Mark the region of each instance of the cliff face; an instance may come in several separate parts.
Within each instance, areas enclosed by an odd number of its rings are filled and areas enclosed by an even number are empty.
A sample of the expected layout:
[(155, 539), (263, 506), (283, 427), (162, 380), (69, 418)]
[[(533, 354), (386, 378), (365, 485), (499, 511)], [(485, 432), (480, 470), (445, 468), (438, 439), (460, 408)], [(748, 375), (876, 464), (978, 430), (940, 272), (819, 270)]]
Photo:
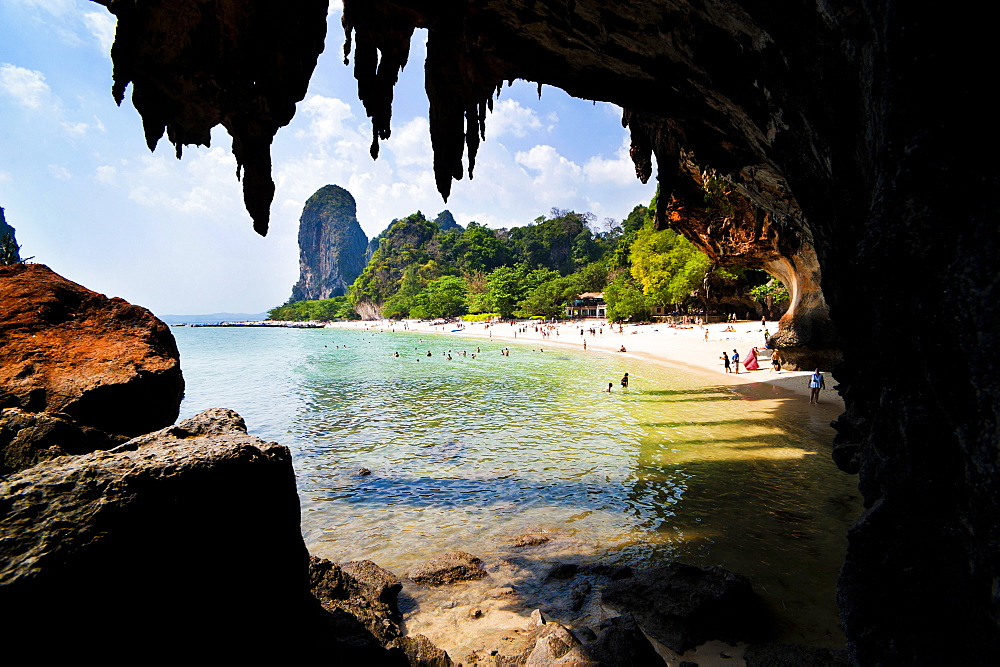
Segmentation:
[[(848, 410), (837, 424), (842, 466), (857, 471), (868, 512), (851, 533), (839, 590), (843, 617), (853, 659), (863, 664), (920, 664), (938, 655), (973, 665), (1000, 649), (1000, 465), (998, 459), (1000, 384), (1000, 284), (995, 263), (1000, 249), (995, 198), (1000, 174), (981, 136), (993, 126), (983, 78), (969, 63), (991, 62), (989, 24), (937, 3), (743, 0), (735, 1), (470, 0), (464, 3), (429, 3), (412, 0), (345, 0), (344, 22), (353, 45), (358, 92), (373, 123), (373, 155), (390, 132), (393, 87), (414, 27), (428, 29), (426, 83), (437, 186), (446, 197), (453, 180), (472, 170), (492, 95), (505, 80), (521, 78), (559, 87), (577, 97), (619, 103), (633, 132), (632, 154), (640, 178), (651, 177), (654, 158), (661, 191), (660, 224), (666, 224), (669, 198), (682, 178), (681, 149), (689, 151), (701, 167), (714, 169), (781, 227), (780, 238), (797, 237), (813, 248), (829, 315), (845, 359), (835, 373)], [(191, 117), (216, 119), (199, 93), (175, 78), (186, 67), (228, 94), (227, 65), (196, 51), (215, 34), (178, 19), (191, 10), (171, 7), (163, 23), (120, 21), (115, 49), (116, 79), (122, 50), (132, 44), (154, 53), (174, 44), (192, 45), (194, 58), (134, 69), (173, 104), (135, 105), (154, 129)], [(226, 35), (236, 44), (253, 46), (267, 33), (271, 50), (309, 40), (282, 38), (289, 20), (321, 25), (310, 4), (287, 14), (273, 32), (235, 29)], [(254, 15), (259, 4), (248, 0), (219, 3), (239, 15)], [(115, 11), (148, 11), (153, 3), (114, 3)], [(286, 68), (299, 82), (305, 71), (296, 58)], [(177, 137), (204, 140), (208, 131)]]
[(313, 300), (345, 295), (349, 287), (365, 267), (368, 241), (356, 218), (356, 202), (348, 191), (336, 185), (327, 185), (317, 191), (307, 201), (301, 215), (298, 238), (300, 251), (300, 279), (292, 288), (292, 301)]

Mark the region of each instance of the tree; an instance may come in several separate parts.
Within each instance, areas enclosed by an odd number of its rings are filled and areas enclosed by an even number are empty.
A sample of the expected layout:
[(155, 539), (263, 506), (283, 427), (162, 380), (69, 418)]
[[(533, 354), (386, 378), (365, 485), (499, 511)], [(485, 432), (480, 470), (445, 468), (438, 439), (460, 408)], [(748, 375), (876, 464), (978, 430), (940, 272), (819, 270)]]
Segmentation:
[(683, 303), (702, 285), (706, 274), (711, 267), (711, 261), (689, 241), (672, 230), (656, 231), (650, 221), (638, 231), (630, 253), (631, 273), (652, 303), (663, 304)]
[(628, 320), (637, 321), (650, 320), (650, 305), (640, 286), (626, 274), (621, 274), (605, 290), (604, 294), (607, 305), (607, 316), (610, 321), (620, 322)]
[(429, 283), (413, 300), (413, 305), (410, 311), (410, 316), (421, 318), (456, 317), (466, 313), (468, 308), (467, 297), (467, 285), (463, 278), (449, 275), (441, 277)]

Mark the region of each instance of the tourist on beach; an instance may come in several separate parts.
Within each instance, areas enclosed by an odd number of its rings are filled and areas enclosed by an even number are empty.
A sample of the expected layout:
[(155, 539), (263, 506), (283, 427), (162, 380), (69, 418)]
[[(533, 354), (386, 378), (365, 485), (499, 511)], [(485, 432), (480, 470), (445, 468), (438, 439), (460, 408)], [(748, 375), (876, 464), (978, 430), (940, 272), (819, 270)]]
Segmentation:
[(629, 380), (629, 373), (626, 372), (622, 378), (620, 382), (621, 385), (623, 389), (627, 389), (628, 388)]
[(622, 345), (619, 350), (620, 353), (625, 353), (626, 351), (626, 349), (624, 345)]
[(776, 348), (772, 353), (771, 359), (772, 367), (772, 372), (774, 371), (781, 372), (781, 363), (779, 351)]
[(720, 358), (723, 360), (726, 373), (730, 373), (731, 369), (730, 360), (725, 350)]
[(704, 342), (708, 342), (708, 338), (709, 334), (707, 327), (706, 327), (704, 331)]
[(810, 378), (809, 385), (811, 391), (810, 398), (810, 404), (819, 404), (819, 393), (821, 389), (825, 389), (825, 382), (823, 374), (817, 368)]
[(585, 338), (583, 341), (583, 349), (586, 350), (587, 348), (587, 343)]
[(738, 352), (734, 348), (731, 359), (736, 374), (739, 374), (739, 370), (740, 358)]

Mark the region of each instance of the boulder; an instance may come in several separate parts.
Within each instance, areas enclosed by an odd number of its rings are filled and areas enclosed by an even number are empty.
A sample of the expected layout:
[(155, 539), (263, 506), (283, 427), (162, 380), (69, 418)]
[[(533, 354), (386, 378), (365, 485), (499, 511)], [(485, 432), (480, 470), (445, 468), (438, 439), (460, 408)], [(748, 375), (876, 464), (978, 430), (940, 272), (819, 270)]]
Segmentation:
[(414, 667), (451, 667), (455, 665), (446, 652), (436, 646), (422, 634), (400, 637), (393, 640), (386, 644), (387, 648), (401, 650), (405, 653), (410, 665)]
[(47, 658), (107, 655), (108, 643), (94, 638), (107, 637), (117, 655), (147, 656), (155, 646), (155, 660), (223, 659), (313, 659), (331, 652), (360, 664), (407, 664), (401, 652), (387, 652), (369, 632), (341, 640), (332, 634), (338, 621), (310, 594), (307, 552), (300, 533), (298, 501), (289, 449), (248, 435), (238, 414), (216, 408), (170, 428), (125, 443), (111, 450), (45, 461), (0, 483), (0, 621), (6, 650), (13, 655), (44, 648)]
[(65, 415), (57, 413), (28, 413), (18, 408), (0, 409), (0, 476), (26, 469), (41, 461), (67, 455), (75, 455), (108, 449), (124, 442), (126, 438), (107, 434), (97, 429), (76, 424)]
[(329, 611), (340, 609), (353, 615), (381, 642), (387, 642), (402, 635), (399, 627), (401, 616), (395, 599), (402, 588), (400, 581), (390, 572), (379, 567), (370, 561), (364, 561), (338, 564), (313, 556), (309, 563), (310, 588), (323, 607)]
[(640, 571), (633, 577), (612, 582), (601, 592), (604, 603), (619, 612), (632, 614), (645, 632), (677, 653), (682, 654), (706, 641), (715, 639), (733, 643), (757, 639), (761, 632), (762, 607), (748, 579), (718, 567), (702, 568), (675, 562), (664, 566)]
[(118, 298), (106, 298), (58, 275), (42, 264), (0, 266), (0, 408), (17, 407), (29, 412), (61, 412), (82, 425), (130, 437), (165, 427), (176, 419), (184, 389), (177, 348), (169, 327), (146, 310)]
[(451, 551), (443, 554), (417, 567), (407, 574), (407, 578), (417, 583), (429, 586), (438, 586), (459, 581), (480, 579), (487, 575), (482, 563), (481, 559), (462, 551)]

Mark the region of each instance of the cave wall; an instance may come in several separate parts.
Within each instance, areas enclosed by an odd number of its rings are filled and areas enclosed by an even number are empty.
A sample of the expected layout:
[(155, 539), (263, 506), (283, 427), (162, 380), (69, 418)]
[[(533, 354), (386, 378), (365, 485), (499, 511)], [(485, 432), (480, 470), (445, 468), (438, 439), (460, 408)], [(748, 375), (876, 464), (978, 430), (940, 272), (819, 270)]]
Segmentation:
[[(979, 664), (1000, 646), (1000, 562), (997, 359), (998, 301), (996, 193), (998, 185), (981, 63), (989, 63), (987, 21), (939, 2), (767, 0), (623, 0), (475, 0), (429, 3), (422, 0), (345, 0), (344, 15), (361, 99), (373, 121), (373, 155), (391, 132), (392, 87), (415, 27), (428, 29), (426, 80), (437, 187), (446, 198), (453, 180), (473, 173), (475, 152), (486, 133), (487, 109), (503, 81), (521, 78), (559, 87), (576, 97), (613, 102), (626, 109), (638, 175), (649, 178), (654, 157), (663, 206), (657, 216), (666, 225), (667, 199), (679, 184), (681, 150), (725, 177), (775, 222), (795, 232), (814, 249), (832, 326), (845, 358), (835, 372), (848, 412), (837, 422), (840, 465), (857, 472), (868, 511), (852, 532), (840, 584), (842, 615), (853, 659), (863, 664), (922, 664), (944, 655), (958, 664)], [(159, 2), (107, 3), (120, 19), (114, 54), (117, 96), (129, 79), (136, 83), (133, 99), (154, 139), (164, 126), (176, 144), (205, 142), (208, 123), (239, 119), (247, 86), (222, 76), (228, 69), (202, 47), (223, 32), (201, 20), (196, 31), (177, 17), (209, 5), (191, 0), (156, 20)], [(317, 2), (280, 10), (266, 47), (300, 55), (265, 71), (285, 72), (299, 85), (261, 137), (276, 130), (305, 85), (323, 25)], [(228, 0), (211, 5), (241, 16), (257, 16), (267, 2)], [(262, 34), (239, 23), (224, 33), (239, 47), (255, 45)], [(217, 99), (190, 85), (186, 75), (195, 73), (221, 88)], [(268, 196), (246, 202), (260, 229)], [(160, 57), (164, 47), (184, 43), (187, 59)], [(310, 38), (289, 37), (288, 25), (300, 26)], [(250, 166), (241, 147), (236, 159)]]

